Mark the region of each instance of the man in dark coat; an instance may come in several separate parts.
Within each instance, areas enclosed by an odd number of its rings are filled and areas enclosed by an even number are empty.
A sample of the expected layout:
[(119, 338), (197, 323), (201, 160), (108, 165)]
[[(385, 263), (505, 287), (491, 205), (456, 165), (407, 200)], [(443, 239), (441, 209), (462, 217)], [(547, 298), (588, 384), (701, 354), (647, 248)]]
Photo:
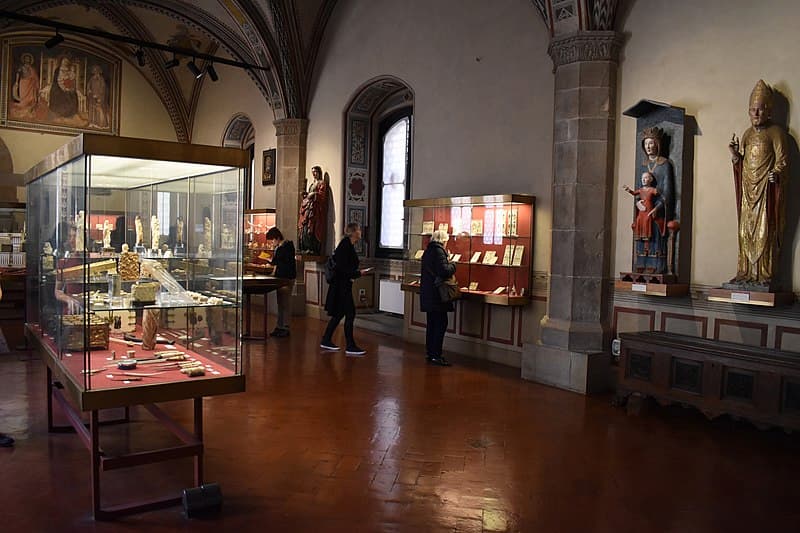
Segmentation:
[(288, 281), (276, 290), (277, 306), (278, 307), (276, 328), (269, 334), (274, 337), (289, 337), (289, 319), (291, 312), (291, 295), (296, 273), (295, 249), (293, 241), (284, 239), (283, 235), (277, 227), (272, 227), (267, 232), (265, 237), (273, 246), (273, 256), (270, 262), (274, 267), (274, 276)]
[(420, 306), (422, 311), (426, 313), (426, 360), (431, 364), (442, 366), (450, 366), (450, 363), (442, 356), (443, 342), (448, 322), (447, 313), (454, 310), (454, 302), (442, 302), (436, 284), (437, 278), (444, 280), (454, 275), (457, 266), (448, 260), (448, 254), (445, 248), (449, 235), (444, 231), (438, 230), (432, 233), (431, 239), (421, 259), (421, 268)]
[(332, 336), (341, 319), (345, 318), (344, 329), (346, 344), (346, 354), (352, 356), (362, 356), (366, 352), (355, 343), (353, 333), (355, 314), (355, 306), (352, 295), (353, 280), (359, 277), (371, 269), (359, 269), (359, 260), (354, 245), (361, 237), (361, 229), (358, 223), (349, 223), (346, 228), (344, 237), (337, 246), (334, 252), (335, 270), (333, 279), (330, 284), (326, 300), (325, 308), (331, 318), (323, 336), (320, 347), (330, 351), (338, 351), (339, 347), (332, 342)]

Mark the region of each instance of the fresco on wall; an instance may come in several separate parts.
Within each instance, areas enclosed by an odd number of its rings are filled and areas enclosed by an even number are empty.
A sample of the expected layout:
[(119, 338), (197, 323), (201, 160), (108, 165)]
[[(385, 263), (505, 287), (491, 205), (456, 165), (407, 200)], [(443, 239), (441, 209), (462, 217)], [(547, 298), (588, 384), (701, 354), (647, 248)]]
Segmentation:
[(51, 49), (45, 47), (41, 39), (36, 42), (19, 38), (3, 42), (2, 101), (2, 123), (6, 127), (68, 133), (87, 131), (98, 133), (119, 134), (119, 120), (120, 62), (76, 45), (60, 45)]

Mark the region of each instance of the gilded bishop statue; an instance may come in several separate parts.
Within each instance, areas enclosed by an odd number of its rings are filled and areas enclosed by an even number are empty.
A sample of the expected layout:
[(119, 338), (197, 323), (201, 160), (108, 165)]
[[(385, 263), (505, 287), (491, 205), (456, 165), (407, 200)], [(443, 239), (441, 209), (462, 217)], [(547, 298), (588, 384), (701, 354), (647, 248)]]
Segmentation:
[(768, 291), (772, 289), (778, 263), (783, 228), (788, 174), (788, 145), (785, 132), (781, 127), (770, 122), (773, 102), (773, 92), (763, 80), (759, 80), (750, 95), (749, 114), (751, 125), (741, 137), (741, 144), (734, 134), (729, 145), (732, 158), (738, 217), (738, 263), (736, 276), (728, 283), (750, 290)]

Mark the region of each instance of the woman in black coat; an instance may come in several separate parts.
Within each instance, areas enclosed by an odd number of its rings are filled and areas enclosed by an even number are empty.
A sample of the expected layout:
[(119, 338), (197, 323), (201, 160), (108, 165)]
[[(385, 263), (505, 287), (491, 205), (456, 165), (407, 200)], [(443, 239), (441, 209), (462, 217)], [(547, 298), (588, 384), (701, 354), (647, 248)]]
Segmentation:
[(352, 295), (353, 280), (359, 277), (369, 269), (359, 270), (359, 260), (354, 245), (361, 237), (361, 229), (359, 224), (351, 223), (346, 226), (344, 237), (337, 246), (333, 255), (335, 266), (334, 277), (330, 284), (326, 300), (325, 309), (331, 317), (320, 344), (321, 348), (332, 351), (338, 351), (339, 347), (332, 342), (332, 336), (341, 319), (345, 318), (344, 329), (346, 344), (346, 355), (365, 355), (365, 351), (354, 342), (353, 332), (355, 313), (355, 306)]
[(456, 265), (448, 260), (448, 254), (445, 248), (449, 235), (444, 231), (438, 230), (433, 232), (431, 239), (422, 257), (421, 272), (420, 303), (421, 310), (426, 313), (426, 360), (431, 364), (442, 366), (450, 366), (450, 363), (442, 356), (443, 342), (448, 322), (447, 313), (454, 310), (454, 302), (442, 302), (435, 282), (436, 278), (447, 279), (455, 273)]

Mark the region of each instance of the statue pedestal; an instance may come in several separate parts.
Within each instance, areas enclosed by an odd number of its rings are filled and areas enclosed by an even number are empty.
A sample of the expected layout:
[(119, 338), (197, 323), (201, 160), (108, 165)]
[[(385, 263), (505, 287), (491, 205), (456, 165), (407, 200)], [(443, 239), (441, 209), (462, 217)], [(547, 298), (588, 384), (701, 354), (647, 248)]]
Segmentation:
[(688, 294), (689, 290), (689, 285), (680, 283), (657, 283), (637, 282), (618, 280), (615, 283), (615, 289), (630, 292), (653, 296), (673, 297), (674, 296), (684, 296)]
[(708, 300), (713, 301), (753, 305), (767, 307), (776, 307), (780, 306), (791, 305), (794, 300), (794, 294), (790, 292), (767, 292), (729, 289), (725, 288), (713, 288), (709, 291)]

